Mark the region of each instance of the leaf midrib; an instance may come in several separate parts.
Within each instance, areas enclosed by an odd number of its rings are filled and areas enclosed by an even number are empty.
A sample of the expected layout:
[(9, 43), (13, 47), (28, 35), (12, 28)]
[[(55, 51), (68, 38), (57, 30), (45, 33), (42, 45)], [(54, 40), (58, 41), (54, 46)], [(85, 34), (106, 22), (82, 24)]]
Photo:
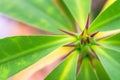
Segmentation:
[(120, 66), (120, 63), (115, 60), (105, 52), (103, 51), (105, 50), (100, 49), (98, 50), (102, 53), (97, 53), (100, 55), (104, 57), (105, 57), (111, 61), (115, 64), (119, 66)]
[[(97, 28), (98, 28), (105, 25), (105, 24), (113, 21), (117, 19), (119, 19), (120, 15), (120, 14), (118, 15), (117, 15), (112, 18), (110, 18), (106, 20), (101, 23), (101, 21), (99, 24), (95, 25), (95, 23), (93, 23), (96, 22), (97, 19), (96, 17), (96, 21), (95, 19), (94, 22), (92, 22), (93, 24), (90, 25), (91, 29), (89, 30), (91, 31), (96, 27)], [(92, 27), (93, 25), (94, 27)], [(99, 17), (99, 16), (98, 15), (98, 17)]]
[[(25, 56), (26, 55), (30, 53), (28, 52), (31, 52), (47, 47), (45, 46), (50, 47), (56, 43), (60, 43), (66, 40), (68, 40), (68, 38), (65, 38), (67, 39), (63, 39), (52, 43), (45, 45), (41, 45), (43, 46), (39, 45), (38, 46), (31, 48), (33, 49), (29, 49), (25, 50), (22, 52), (17, 53), (17, 55), (15, 56), (9, 57), (11, 58), (3, 59), (1, 62), (0, 60), (0, 65), (4, 63), (5, 62), (13, 60), (19, 57)], [(68, 41), (68, 43), (69, 43), (69, 42)], [(67, 43), (66, 42), (66, 44), (67, 44)], [(41, 47), (43, 48), (40, 48)], [(25, 55), (25, 53), (26, 53), (26, 54)], [(21, 54), (21, 55), (20, 56), (20, 54)]]

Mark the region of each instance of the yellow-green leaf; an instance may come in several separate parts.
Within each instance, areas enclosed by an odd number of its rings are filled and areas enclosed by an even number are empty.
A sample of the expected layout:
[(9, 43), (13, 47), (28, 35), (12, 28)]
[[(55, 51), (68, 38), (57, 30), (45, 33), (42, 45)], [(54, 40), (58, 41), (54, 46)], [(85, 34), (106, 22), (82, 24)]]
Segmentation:
[(120, 0), (115, 0), (117, 1), (113, 1), (115, 2), (111, 5), (97, 16), (97, 17), (92, 23), (90, 26), (89, 30), (87, 31), (90, 33), (97, 31), (106, 31), (120, 29), (120, 7), (119, 9), (120, 4)]
[(85, 27), (87, 21), (88, 13), (90, 13), (91, 1), (92, 0), (64, 0), (65, 3), (71, 12), (73, 16), (74, 17), (76, 22), (79, 23), (81, 29), (82, 31)]
[(84, 58), (81, 65), (78, 75), (77, 80), (97, 80), (97, 77), (91, 64), (90, 65), (90, 60), (88, 58)]
[(9, 77), (22, 70), (34, 63), (38, 60), (44, 57), (54, 50), (58, 48), (59, 47), (64, 46), (62, 45), (67, 44), (72, 41), (72, 37), (71, 39), (70, 36), (20, 36), (22, 37), (18, 36), (20, 37), (12, 37), (1, 39), (0, 40), (0, 73), (3, 73), (1, 74), (0, 75), (0, 80), (5, 80)]
[(60, 11), (55, 5), (52, 0), (47, 0), (49, 1), (43, 0), (15, 0), (13, 1), (9, 0), (5, 0), (0, 2), (0, 13), (1, 13), (5, 15), (9, 16), (15, 19), (16, 20), (20, 21), (33, 26), (41, 29), (47, 31), (55, 33), (60, 33), (60, 31), (58, 31), (58, 28), (69, 30), (71, 30), (71, 26), (70, 23), (66, 17), (64, 16), (63, 15)]
[(118, 77), (120, 74), (120, 70), (119, 72), (120, 66), (120, 55), (119, 57), (120, 53), (120, 52), (110, 49), (97, 46), (94, 46), (92, 47), (94, 51), (95, 51), (101, 62), (105, 70), (109, 76), (110, 78), (110, 80), (120, 80), (120, 77)]
[(45, 80), (76, 80), (76, 71), (77, 65), (78, 55), (79, 55), (77, 51), (75, 51), (72, 53), (60, 64), (47, 76)]
[(113, 35), (109, 37), (104, 38), (98, 41), (100, 45), (110, 49), (115, 50), (120, 52), (120, 33)]

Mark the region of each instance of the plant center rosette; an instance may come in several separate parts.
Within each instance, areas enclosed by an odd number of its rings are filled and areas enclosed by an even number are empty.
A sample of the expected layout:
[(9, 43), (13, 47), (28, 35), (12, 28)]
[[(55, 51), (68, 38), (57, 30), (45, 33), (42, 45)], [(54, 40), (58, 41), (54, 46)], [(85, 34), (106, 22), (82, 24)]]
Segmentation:
[(90, 59), (94, 58), (98, 59), (97, 55), (96, 54), (92, 49), (91, 46), (94, 45), (100, 46), (99, 42), (98, 44), (96, 37), (95, 39), (95, 34), (96, 36), (98, 32), (99, 33), (98, 31), (91, 34), (88, 34), (88, 31), (90, 23), (90, 15), (88, 15), (88, 17), (85, 28), (81, 33), (78, 25), (77, 23), (76, 28), (76, 30), (77, 28), (76, 33), (71, 32), (59, 29), (61, 30), (59, 31), (61, 31), (67, 34), (76, 38), (76, 41), (74, 42), (72, 42), (64, 46), (73, 47), (74, 48), (73, 52), (75, 50), (79, 51), (81, 57), (79, 58), (86, 58), (86, 57)]

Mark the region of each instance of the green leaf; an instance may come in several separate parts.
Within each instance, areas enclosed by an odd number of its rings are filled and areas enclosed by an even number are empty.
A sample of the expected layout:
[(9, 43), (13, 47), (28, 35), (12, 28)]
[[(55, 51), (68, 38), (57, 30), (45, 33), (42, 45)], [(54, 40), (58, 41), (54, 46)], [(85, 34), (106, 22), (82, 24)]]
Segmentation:
[(74, 18), (66, 5), (63, 0), (53, 0), (56, 5), (58, 6), (59, 10), (61, 10), (61, 11), (68, 19), (71, 23), (73, 29), (74, 29), (75, 23), (75, 22)]
[(106, 0), (106, 2), (104, 6), (102, 11), (103, 11), (108, 8), (111, 4), (115, 2), (117, 0)]
[(101, 45), (107, 48), (115, 50), (120, 52), (120, 33), (117, 34), (110, 37), (105, 38), (98, 41)]
[(87, 19), (88, 15), (88, 14), (90, 11), (91, 4), (90, 6), (91, 2), (91, 0), (64, 0), (65, 3), (71, 12), (76, 21), (79, 23), (81, 30), (83, 30), (86, 24)]
[(90, 12), (91, 16), (90, 20), (92, 23), (97, 16), (98, 16), (101, 11), (102, 9), (103, 11), (104, 5), (107, 5), (104, 3), (107, 3), (105, 2), (109, 0), (98, 0), (100, 1), (96, 0), (91, 0), (92, 5), (91, 3), (92, 7), (91, 5), (91, 14)]
[(20, 37), (12, 37), (1, 39), (0, 40), (0, 73), (3, 73), (1, 74), (0, 75), (0, 80), (5, 80), (9, 77), (18, 72), (34, 63), (43, 57), (44, 57), (54, 50), (61, 46), (65, 45), (63, 44), (67, 44), (74, 39), (69, 36), (22, 36)]
[(71, 30), (71, 26), (70, 23), (66, 17), (64, 16), (63, 15), (54, 4), (52, 0), (44, 1), (46, 0), (17, 0), (13, 1), (7, 0), (3, 0), (5, 1), (1, 1), (0, 4), (1, 8), (0, 6), (0, 12), (15, 19), (23, 22), (29, 24), (33, 26), (41, 29), (44, 30), (56, 33), (60, 33), (60, 31), (58, 31), (58, 28), (69, 30)]
[(120, 53), (120, 52), (114, 50), (101, 47), (95, 46), (92, 47), (94, 51), (95, 51), (101, 62), (105, 70), (109, 76), (111, 80), (120, 80), (120, 76), (119, 78), (120, 74), (120, 70), (119, 72), (120, 66), (120, 55), (119, 57)]
[(76, 72), (78, 57), (78, 53), (79, 52), (75, 51), (72, 53), (60, 64), (49, 74), (45, 80), (76, 80)]
[(13, 76), (12, 77), (13, 80), (20, 80), (18, 79), (25, 80), (29, 80), (30, 77), (34, 75), (32, 74), (34, 74), (40, 70), (46, 67), (47, 66), (51, 65), (52, 64), (56, 61), (57, 61), (62, 58), (69, 54), (68, 52), (73, 48), (70, 47), (61, 47), (57, 49), (50, 53), (46, 56), (34, 63), (34, 64), (23, 70)]
[(99, 60), (95, 59), (93, 59), (94, 66), (96, 73), (96, 74), (98, 78), (98, 80), (110, 80), (109, 76), (108, 75), (104, 69), (102, 65)]
[(115, 2), (104, 11), (97, 16), (97, 17), (90, 26), (89, 30), (87, 31), (90, 33), (97, 31), (106, 31), (111, 30), (120, 29), (120, 25), (119, 27), (120, 23), (120, 7), (119, 9), (120, 4), (120, 0), (116, 0)]
[(95, 73), (93, 69), (92, 70), (92, 65), (90, 64), (90, 60), (88, 58), (84, 58), (82, 62), (82, 66), (81, 64), (80, 70), (78, 74), (77, 80), (97, 80), (96, 74)]

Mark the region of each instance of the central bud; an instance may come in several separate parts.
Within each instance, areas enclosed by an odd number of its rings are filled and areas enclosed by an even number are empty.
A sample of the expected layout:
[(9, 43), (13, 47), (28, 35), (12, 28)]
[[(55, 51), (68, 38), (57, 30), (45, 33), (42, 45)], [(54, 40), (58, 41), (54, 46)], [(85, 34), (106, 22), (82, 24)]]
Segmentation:
[(99, 32), (95, 32), (91, 34), (88, 33), (89, 28), (90, 24), (90, 15), (88, 15), (88, 17), (85, 27), (85, 29), (81, 32), (78, 24), (76, 22), (76, 33), (72, 32), (71, 32), (64, 30), (58, 29), (61, 31), (67, 34), (76, 38), (76, 41), (74, 42), (72, 42), (64, 46), (74, 47), (73, 48), (77, 50), (78, 50), (82, 58), (87, 57), (92, 58), (90, 57), (94, 57), (97, 58), (96, 54), (94, 52), (91, 47), (93, 45), (98, 45), (96, 42), (95, 37), (94, 36)]
[(80, 41), (81, 45), (88, 43), (89, 45), (90, 41), (90, 36), (88, 35), (86, 30), (84, 30), (80, 36)]
[(80, 53), (82, 57), (87, 57), (85, 56), (90, 57), (94, 55), (95, 56), (91, 49), (92, 44), (93, 45), (96, 45), (97, 44), (94, 36), (99, 32), (96, 32), (92, 34), (88, 34), (86, 28), (85, 31), (84, 29), (82, 33), (78, 35), (77, 41), (75, 43), (76, 46), (75, 46), (77, 50), (79, 50)]

